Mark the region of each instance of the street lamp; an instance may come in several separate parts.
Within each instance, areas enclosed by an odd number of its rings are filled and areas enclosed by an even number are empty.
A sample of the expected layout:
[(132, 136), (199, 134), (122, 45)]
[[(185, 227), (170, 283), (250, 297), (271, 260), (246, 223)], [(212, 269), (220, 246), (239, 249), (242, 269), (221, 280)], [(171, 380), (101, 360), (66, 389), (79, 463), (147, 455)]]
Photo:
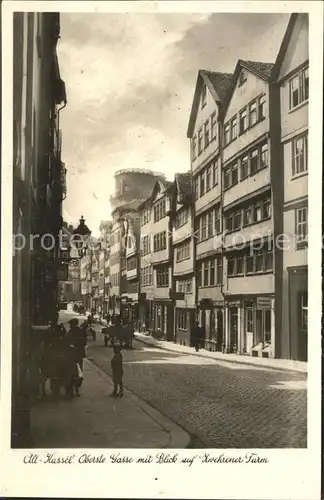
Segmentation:
[(79, 255), (80, 257), (81, 258), (85, 256), (87, 248), (87, 244), (84, 244), (86, 240), (90, 237), (91, 233), (90, 229), (86, 226), (85, 221), (85, 220), (82, 215), (79, 221), (79, 225), (73, 232), (74, 237), (73, 239)]

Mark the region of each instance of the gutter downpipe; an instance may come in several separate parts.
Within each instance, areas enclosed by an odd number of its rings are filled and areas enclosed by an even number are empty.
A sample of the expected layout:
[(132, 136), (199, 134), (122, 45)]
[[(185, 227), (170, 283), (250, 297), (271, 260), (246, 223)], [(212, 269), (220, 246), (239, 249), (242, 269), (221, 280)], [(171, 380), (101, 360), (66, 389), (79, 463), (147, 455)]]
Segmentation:
[(223, 321), (223, 336), (222, 351), (224, 354), (226, 347), (226, 331), (224, 331), (227, 320), (226, 315), (224, 285), (224, 238), (223, 203), (223, 132), (224, 110), (223, 105), (219, 105), (218, 123), (219, 143), (219, 148), (220, 170), (220, 226), (222, 238), (221, 241), (221, 253), (222, 269), (221, 292), (223, 299), (224, 308)]

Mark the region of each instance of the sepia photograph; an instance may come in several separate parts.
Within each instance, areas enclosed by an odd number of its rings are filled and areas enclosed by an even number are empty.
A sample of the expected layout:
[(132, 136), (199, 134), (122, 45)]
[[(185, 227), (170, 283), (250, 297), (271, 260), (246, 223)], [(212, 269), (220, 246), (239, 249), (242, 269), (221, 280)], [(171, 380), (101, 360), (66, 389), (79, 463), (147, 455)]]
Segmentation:
[[(308, 15), (222, 14), (212, 16), (125, 14), (88, 15), (35, 12), (14, 14), (14, 177), (13, 360), (12, 446), (46, 447), (127, 447), (162, 448), (170, 446), (179, 427), (189, 435), (183, 447), (240, 448), (306, 447), (307, 316), (308, 96)], [(159, 423), (135, 403), (138, 397), (164, 416)], [(152, 34), (153, 47), (143, 42), (143, 29)], [(123, 384), (136, 398), (123, 398)], [(168, 418), (171, 422), (172, 432), (163, 423)], [(160, 45), (161, 59), (155, 60)]]
[[(100, 464), (100, 456), (86, 450), (114, 450), (112, 463), (127, 463), (122, 450), (155, 450), (158, 464), (176, 463), (175, 450), (196, 450), (201, 463), (227, 464), (242, 449), (246, 464), (268, 464), (264, 450), (307, 450), (308, 442), (309, 284), (309, 166), (321, 182), (321, 166), (310, 160), (309, 117), (313, 73), (310, 61), (310, 14), (305, 10), (237, 11), (133, 9), (67, 11), (40, 3), (36, 9), (14, 9), (12, 17), (12, 135), (11, 164), (12, 205), (1, 217), (12, 220), (12, 249), (10, 274), (11, 332), (7, 331), (11, 352), (10, 449), (25, 450), (23, 464), (68, 464), (56, 450), (80, 450), (79, 464)], [(229, 459), (222, 453), (212, 454), (213, 449), (229, 451)]]

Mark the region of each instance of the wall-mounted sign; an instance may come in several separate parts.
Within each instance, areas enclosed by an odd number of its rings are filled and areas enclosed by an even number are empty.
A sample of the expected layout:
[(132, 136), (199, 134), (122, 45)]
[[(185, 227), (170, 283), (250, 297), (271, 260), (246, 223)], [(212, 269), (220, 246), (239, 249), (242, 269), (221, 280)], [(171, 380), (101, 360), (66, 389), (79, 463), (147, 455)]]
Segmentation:
[(257, 297), (257, 309), (271, 309), (272, 301), (271, 297)]

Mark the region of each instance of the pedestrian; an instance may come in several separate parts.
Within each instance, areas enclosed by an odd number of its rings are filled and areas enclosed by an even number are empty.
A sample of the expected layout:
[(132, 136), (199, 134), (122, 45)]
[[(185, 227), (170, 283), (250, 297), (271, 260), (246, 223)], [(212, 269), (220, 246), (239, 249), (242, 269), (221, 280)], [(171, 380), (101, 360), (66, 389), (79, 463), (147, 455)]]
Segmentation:
[(88, 325), (91, 326), (92, 322), (92, 317), (90, 313), (87, 318), (88, 322)]
[(111, 361), (112, 374), (114, 387), (112, 395), (114, 397), (118, 396), (121, 397), (123, 396), (123, 359), (120, 346), (115, 345), (114, 348), (114, 353), (113, 357)]
[[(69, 358), (73, 364), (77, 363), (82, 373), (83, 371), (83, 360), (85, 357), (85, 349), (87, 342), (87, 336), (86, 331), (78, 327), (78, 319), (74, 318), (69, 321), (70, 329), (67, 335), (68, 345), (74, 347), (75, 349)], [(81, 384), (76, 384), (75, 382), (74, 386), (75, 390), (77, 396), (79, 396), (79, 388)], [(74, 376), (74, 380), (78, 377)]]
[(193, 333), (193, 344), (196, 352), (198, 352), (200, 347), (201, 339), (201, 329), (199, 325), (199, 322), (196, 322)]

